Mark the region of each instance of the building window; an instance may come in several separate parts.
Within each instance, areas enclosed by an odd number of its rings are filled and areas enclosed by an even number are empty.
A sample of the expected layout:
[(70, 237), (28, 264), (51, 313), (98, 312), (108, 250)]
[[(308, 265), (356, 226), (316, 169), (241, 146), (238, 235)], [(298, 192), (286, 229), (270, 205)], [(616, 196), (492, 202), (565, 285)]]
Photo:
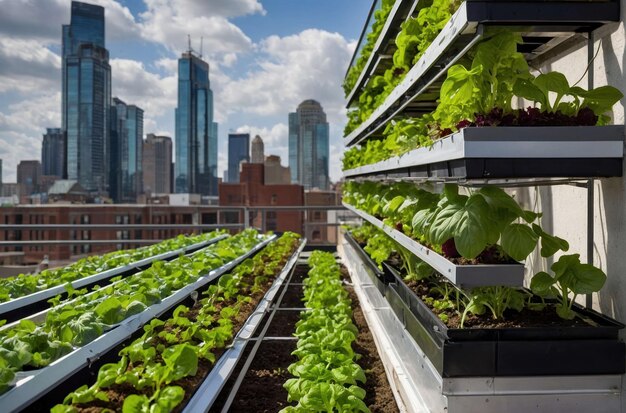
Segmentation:
[(271, 199), (271, 205), (276, 205), (277, 203), (277, 196), (276, 194), (272, 194)]

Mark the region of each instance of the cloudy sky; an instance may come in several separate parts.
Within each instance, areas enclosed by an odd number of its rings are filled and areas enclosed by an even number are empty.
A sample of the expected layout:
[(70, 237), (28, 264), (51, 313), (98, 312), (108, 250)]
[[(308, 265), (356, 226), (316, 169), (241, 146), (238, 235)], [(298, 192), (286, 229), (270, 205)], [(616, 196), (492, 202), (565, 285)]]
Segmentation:
[[(214, 94), (215, 118), (219, 125), (219, 163), (220, 177), (226, 166), (227, 135), (230, 130), (261, 135), (265, 142), (266, 154), (279, 154), (287, 164), (287, 117), (301, 101), (312, 98), (321, 102), (330, 122), (331, 164), (331, 179), (336, 180), (340, 177), (341, 132), (345, 123), (345, 113), (341, 83), (371, 4), (370, 0), (92, 0), (87, 2), (104, 6), (106, 10), (106, 44), (111, 57), (113, 94), (129, 104), (136, 104), (145, 110), (144, 132), (174, 136), (174, 111), (177, 93), (177, 59), (187, 47), (187, 34), (191, 35), (193, 48), (198, 50), (203, 36), (203, 55), (210, 65), (210, 80)], [(46, 127), (61, 127), (61, 107), (61, 25), (70, 23), (70, 0), (0, 0), (0, 148), (0, 157), (3, 161), (3, 182), (15, 182), (17, 165), (21, 159), (40, 159), (42, 137)]]

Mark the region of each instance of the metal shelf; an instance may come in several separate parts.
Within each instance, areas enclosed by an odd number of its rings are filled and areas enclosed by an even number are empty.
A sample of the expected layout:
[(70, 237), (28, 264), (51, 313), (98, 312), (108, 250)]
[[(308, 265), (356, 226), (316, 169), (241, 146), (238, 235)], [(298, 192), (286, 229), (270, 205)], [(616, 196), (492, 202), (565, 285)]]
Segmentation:
[(580, 33), (590, 32), (606, 23), (620, 21), (619, 3), (614, 1), (602, 2), (556, 1), (466, 1), (460, 7), (424, 54), (408, 73), (404, 79), (370, 117), (344, 139), (345, 146), (353, 145), (371, 137), (381, 136), (383, 128), (389, 120), (400, 114), (413, 115), (432, 111), (436, 108), (441, 84), (440, 79), (451, 65), (455, 64), (468, 50), (482, 38), (484, 30), (487, 26), (507, 27), (523, 34), (525, 43), (520, 46), (529, 61), (539, 57), (574, 35)]
[(430, 147), (419, 148), (402, 155), (373, 164), (344, 171), (345, 178), (366, 177), (370, 179), (389, 179), (412, 178), (426, 180), (470, 180), (499, 179), (616, 177), (622, 175), (624, 129), (621, 125), (607, 126), (499, 127), (470, 127), (437, 141)]
[(183, 410), (184, 413), (208, 412), (217, 398), (220, 392), (230, 377), (242, 356), (248, 341), (250, 340), (257, 329), (279, 290), (291, 272), (306, 244), (304, 239), (299, 248), (285, 265), (283, 269), (254, 311), (249, 317), (234, 339), (232, 345), (225, 352), (215, 364), (209, 374), (196, 391)]
[(380, 229), (405, 248), (414, 254), (454, 284), (460, 287), (467, 288), (482, 286), (508, 286), (519, 287), (523, 286), (525, 267), (521, 264), (501, 264), (457, 265), (430, 249), (415, 241), (401, 232), (385, 224), (380, 220), (348, 204), (342, 203), (345, 207)]
[[(135, 271), (156, 261), (174, 258), (181, 254), (186, 254), (203, 248), (227, 237), (225, 234), (212, 239), (143, 259), (126, 265), (121, 267), (111, 269), (83, 278), (73, 281), (69, 284), (75, 289), (79, 289), (130, 271)], [(10, 313), (16, 313), (25, 308), (45, 301), (55, 296), (66, 292), (66, 283), (5, 302), (0, 303), (0, 319), (6, 319), (11, 322), (15, 317)], [(20, 317), (26, 315), (21, 312)]]
[(362, 89), (373, 75), (383, 74), (385, 70), (392, 66), (389, 63), (396, 49), (395, 43), (395, 39), (400, 30), (400, 24), (410, 16), (417, 13), (424, 5), (425, 1), (415, 0), (397, 0), (394, 5), (388, 16), (384, 26), (364, 67), (358, 79), (347, 98), (346, 106), (349, 107), (354, 100), (358, 98)]
[(128, 338), (152, 319), (159, 316), (175, 306), (189, 296), (192, 292), (201, 288), (232, 269), (246, 259), (254, 254), (276, 238), (275, 235), (257, 244), (252, 249), (236, 259), (210, 272), (193, 283), (182, 288), (160, 302), (133, 316), (123, 321), (116, 327), (110, 330), (90, 343), (78, 348), (44, 368), (31, 371), (18, 373), (19, 377), (15, 386), (0, 397), (0, 404), (3, 412), (13, 412), (23, 410), (60, 383), (70, 377), (79, 370), (105, 354)]

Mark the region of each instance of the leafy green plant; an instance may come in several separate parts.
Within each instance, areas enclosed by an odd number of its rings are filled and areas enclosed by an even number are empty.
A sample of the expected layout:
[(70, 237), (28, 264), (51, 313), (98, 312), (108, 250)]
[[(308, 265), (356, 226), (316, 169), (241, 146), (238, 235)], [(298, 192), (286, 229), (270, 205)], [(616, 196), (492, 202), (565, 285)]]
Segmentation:
[(120, 359), (116, 362), (103, 365), (99, 370), (96, 383), (89, 387), (85, 385), (66, 396), (64, 403), (53, 408), (53, 413), (74, 412), (76, 404), (102, 406), (111, 402), (106, 394), (108, 389), (132, 389), (123, 394), (123, 412), (170, 412), (180, 404), (185, 397), (184, 383), (186, 378), (197, 374), (199, 361), (204, 360), (215, 363), (214, 351), (224, 348), (235, 334), (233, 321), (238, 315), (243, 304), (249, 302), (249, 294), (258, 277), (266, 277), (266, 266), (274, 268), (274, 276), (278, 274), (286, 261), (298, 247), (300, 237), (292, 233), (285, 233), (277, 240), (271, 243), (249, 261), (245, 261), (230, 274), (223, 275), (216, 284), (211, 284), (204, 293), (204, 297), (191, 308), (182, 305), (177, 307), (170, 318), (166, 320), (154, 319), (144, 327), (144, 334), (120, 351)]
[(70, 282), (108, 270), (130, 264), (143, 259), (188, 246), (217, 237), (224, 232), (215, 230), (214, 232), (193, 236), (180, 235), (174, 238), (153, 245), (132, 250), (124, 250), (112, 252), (101, 256), (93, 256), (82, 259), (64, 268), (44, 270), (38, 274), (22, 274), (12, 277), (0, 278), (0, 302), (4, 302), (56, 286), (68, 283), (71, 288)]
[(296, 401), (297, 405), (287, 407), (280, 412), (332, 412), (337, 411), (370, 412), (364, 402), (365, 391), (357, 385), (366, 381), (365, 373), (355, 361), (357, 356), (351, 347), (358, 332), (351, 320), (351, 307), (347, 292), (342, 286), (339, 268), (332, 254), (315, 250), (311, 255), (309, 276), (304, 282), (304, 302), (309, 311), (301, 313), (301, 319), (296, 325), (297, 349), (292, 353), (300, 359), (289, 366), (288, 371), (296, 377), (287, 380), (284, 386), (288, 393), (288, 402)]
[(579, 258), (580, 254), (562, 255), (558, 261), (551, 265), (551, 269), (554, 275), (544, 272), (539, 272), (532, 278), (530, 287), (533, 293), (543, 298), (552, 297), (557, 299), (558, 303), (556, 307), (557, 314), (562, 318), (571, 319), (575, 318), (575, 313), (572, 309), (573, 304), (577, 296), (583, 294), (590, 294), (599, 291), (603, 286), (606, 280), (606, 273), (590, 264), (582, 264)]
[(503, 319), (505, 311), (511, 309), (520, 312), (524, 307), (529, 294), (521, 290), (503, 286), (495, 286), (491, 287), (483, 287), (475, 288), (466, 294), (467, 299), (461, 320), (461, 327), (463, 327), (468, 313), (479, 314), (483, 314), (488, 310), (491, 314), (493, 319)]

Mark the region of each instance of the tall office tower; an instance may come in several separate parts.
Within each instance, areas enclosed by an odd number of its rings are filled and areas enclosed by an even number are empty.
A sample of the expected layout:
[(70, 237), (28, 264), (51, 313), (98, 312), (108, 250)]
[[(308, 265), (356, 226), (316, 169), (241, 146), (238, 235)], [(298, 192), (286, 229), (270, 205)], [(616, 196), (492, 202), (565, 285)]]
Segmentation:
[(157, 136), (153, 134), (148, 134), (146, 139), (143, 143), (143, 171), (144, 183), (143, 181), (144, 192), (154, 194), (166, 194), (170, 193), (171, 184), (170, 173), (172, 162), (172, 141), (170, 137), (166, 136)]
[(291, 172), (291, 182), (303, 185), (305, 189), (318, 188), (324, 190), (329, 189), (329, 125), (322, 107), (319, 102), (311, 99), (302, 102), (298, 107), (295, 113), (289, 113), (289, 165)]
[(42, 171), (43, 175), (50, 176), (63, 177), (65, 154), (65, 147), (64, 136), (61, 128), (47, 128), (47, 132), (43, 135), (42, 152)]
[(22, 160), (17, 167), (17, 183), (20, 188), (20, 196), (25, 195), (27, 196), (39, 192), (39, 183), (42, 173), (42, 169), (40, 161), (36, 160)]
[(110, 195), (116, 203), (136, 203), (137, 196), (143, 192), (142, 161), (143, 125), (143, 110), (135, 105), (128, 105), (116, 97), (113, 101), (110, 114), (111, 124), (110, 179)]
[(105, 24), (103, 7), (73, 1), (71, 5), (71, 24), (63, 25), (62, 52), (62, 129), (65, 136), (66, 159), (64, 177), (78, 181), (82, 187), (92, 192), (106, 193), (108, 184), (109, 116), (111, 101), (111, 68), (109, 64), (109, 53), (105, 46)]
[(256, 135), (252, 142), (251, 147), (251, 163), (259, 163), (263, 164), (265, 160), (264, 151), (264, 144), (262, 138), (258, 135)]
[(250, 144), (250, 135), (247, 133), (243, 134), (228, 134), (228, 183), (239, 183), (240, 167), (241, 162), (249, 162), (250, 160), (249, 150)]
[(175, 192), (217, 196), (217, 123), (213, 123), (213, 94), (210, 88), (209, 73), (209, 65), (189, 49), (178, 61), (178, 102), (175, 118), (176, 127), (175, 146)]

